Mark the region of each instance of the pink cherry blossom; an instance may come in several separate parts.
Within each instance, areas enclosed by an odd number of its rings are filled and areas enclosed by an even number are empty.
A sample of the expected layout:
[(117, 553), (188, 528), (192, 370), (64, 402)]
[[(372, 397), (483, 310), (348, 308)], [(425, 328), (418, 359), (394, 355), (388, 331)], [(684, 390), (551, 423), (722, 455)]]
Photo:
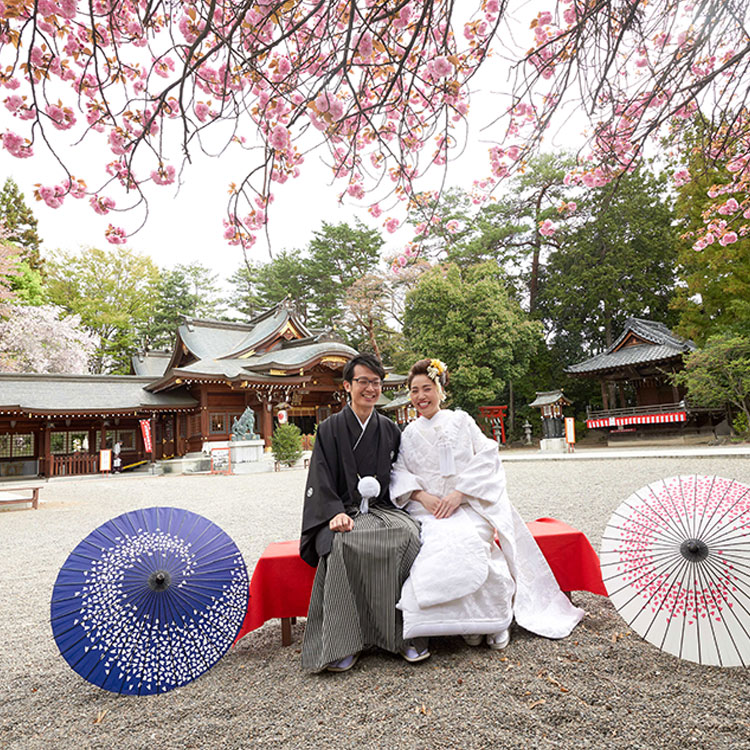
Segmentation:
[(211, 111), (209, 105), (204, 102), (197, 102), (194, 108), (196, 116), (201, 122), (205, 122), (211, 115)]
[(538, 14), (538, 24), (542, 26), (550, 24), (552, 21), (552, 15), (549, 11), (545, 11)]
[(365, 195), (364, 188), (360, 182), (354, 182), (348, 186), (347, 191), (348, 194), (356, 199), (364, 199)]
[(39, 186), (35, 191), (36, 198), (43, 201), (51, 208), (59, 208), (63, 203), (67, 193), (67, 191), (65, 187), (61, 185), (57, 185), (53, 186)]
[(89, 202), (95, 212), (101, 215), (105, 215), (106, 214), (115, 207), (115, 201), (107, 196), (99, 196), (95, 195), (90, 198)]
[(739, 205), (734, 198), (730, 198), (717, 209), (719, 214), (724, 215), (731, 215), (739, 210)]
[(5, 311), (5, 318), (0, 320), (0, 358), (5, 372), (84, 374), (88, 372), (88, 364), (99, 343), (98, 337), (87, 332), (78, 315), (67, 315), (62, 308), (54, 305), (35, 306), (9, 306)]
[(555, 225), (549, 218), (539, 223), (539, 233), (547, 237), (554, 235), (557, 229)]
[(174, 166), (170, 165), (165, 166), (160, 165), (158, 169), (151, 172), (151, 177), (154, 182), (159, 185), (168, 185), (173, 183), (175, 179), (176, 173)]
[(124, 229), (109, 224), (105, 232), (105, 236), (111, 244), (124, 244), (127, 240), (127, 235)]
[(19, 108), (20, 108), (24, 105), (24, 101), (22, 97), (17, 95), (8, 96), (4, 101), (5, 106), (10, 112), (15, 114)]
[(400, 222), (397, 218), (388, 218), (384, 223), (385, 229), (390, 233), (394, 233), (399, 228)]
[(289, 146), (290, 138), (288, 129), (283, 124), (276, 124), (273, 128), (269, 137), (269, 143), (274, 149), (281, 150), (285, 149)]
[(686, 169), (680, 169), (673, 174), (673, 179), (675, 186), (679, 187), (685, 184), (690, 181), (691, 177), (690, 172)]
[(434, 79), (439, 79), (444, 78), (452, 74), (454, 70), (453, 64), (444, 56), (439, 56), (429, 62), (427, 68), (429, 76)]
[(726, 246), (737, 242), (738, 238), (737, 233), (729, 231), (725, 233), (720, 237), (719, 242), (722, 246)]
[(27, 158), (33, 156), (33, 151), (27, 140), (15, 133), (8, 131), (2, 135), (3, 147), (12, 155), (18, 158)]

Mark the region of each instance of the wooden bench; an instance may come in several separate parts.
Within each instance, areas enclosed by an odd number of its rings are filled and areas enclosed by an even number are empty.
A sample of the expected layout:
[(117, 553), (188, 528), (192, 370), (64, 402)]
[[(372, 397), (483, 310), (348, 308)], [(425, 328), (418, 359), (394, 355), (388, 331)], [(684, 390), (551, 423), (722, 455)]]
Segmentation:
[[(281, 472), (281, 462), (275, 460), (274, 465), (274, 472)], [(307, 457), (303, 459), (303, 464), (305, 469), (309, 468), (310, 460), (311, 458)]]
[[(7, 493), (6, 497), (0, 494), (0, 505), (15, 503), (31, 503), (34, 510), (38, 509), (38, 503), (39, 487), (0, 487), (0, 493)], [(31, 496), (16, 496), (15, 492), (31, 492)]]
[[(270, 543), (257, 562), (250, 581), (248, 607), (244, 622), (236, 640), (272, 619), (281, 619), (283, 646), (289, 645), (292, 641), (291, 627), (295, 617), (306, 617), (316, 570), (299, 557), (299, 540)], [(541, 518), (526, 524), (548, 563), (562, 591), (566, 593), (573, 591), (588, 591), (595, 594), (608, 596), (602, 579), (599, 559), (583, 532), (555, 519)]]

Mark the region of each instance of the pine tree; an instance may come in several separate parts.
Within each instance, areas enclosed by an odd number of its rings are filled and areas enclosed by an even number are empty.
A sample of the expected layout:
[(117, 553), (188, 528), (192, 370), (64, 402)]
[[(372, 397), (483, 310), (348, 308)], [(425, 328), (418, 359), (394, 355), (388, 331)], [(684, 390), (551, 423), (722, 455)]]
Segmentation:
[(0, 220), (4, 225), (7, 231), (7, 240), (22, 247), (21, 260), (26, 261), (32, 270), (41, 270), (43, 262), (40, 256), (40, 245), (42, 241), (37, 231), (38, 221), (26, 203), (24, 197), (15, 181), (11, 177), (7, 178), (0, 194)]
[(272, 451), (275, 461), (279, 462), (291, 467), (302, 456), (302, 446), (301, 435), (299, 427), (293, 424), (282, 424), (277, 427), (272, 436)]

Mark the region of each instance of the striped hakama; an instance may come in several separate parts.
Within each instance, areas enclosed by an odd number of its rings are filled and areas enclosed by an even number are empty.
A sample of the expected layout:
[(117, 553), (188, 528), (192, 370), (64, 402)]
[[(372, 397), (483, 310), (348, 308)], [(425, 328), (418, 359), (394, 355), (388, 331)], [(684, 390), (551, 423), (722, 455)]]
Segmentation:
[(369, 513), (355, 515), (353, 531), (335, 533), (330, 553), (319, 560), (313, 587), (302, 649), (302, 667), (309, 671), (321, 671), (328, 664), (374, 645), (396, 654), (403, 649), (401, 612), (396, 609), (402, 586), (419, 551), (419, 525), (403, 511), (383, 506), (372, 506)]

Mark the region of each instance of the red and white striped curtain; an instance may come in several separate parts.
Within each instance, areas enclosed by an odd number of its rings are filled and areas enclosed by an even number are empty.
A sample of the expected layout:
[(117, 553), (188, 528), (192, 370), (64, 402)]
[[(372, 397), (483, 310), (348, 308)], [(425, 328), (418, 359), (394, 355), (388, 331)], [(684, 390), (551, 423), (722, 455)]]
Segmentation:
[(586, 423), (588, 428), (593, 429), (607, 427), (616, 427), (643, 424), (655, 424), (681, 422), (686, 421), (687, 416), (685, 411), (671, 413), (653, 414), (613, 417), (609, 417), (597, 419), (588, 419)]

